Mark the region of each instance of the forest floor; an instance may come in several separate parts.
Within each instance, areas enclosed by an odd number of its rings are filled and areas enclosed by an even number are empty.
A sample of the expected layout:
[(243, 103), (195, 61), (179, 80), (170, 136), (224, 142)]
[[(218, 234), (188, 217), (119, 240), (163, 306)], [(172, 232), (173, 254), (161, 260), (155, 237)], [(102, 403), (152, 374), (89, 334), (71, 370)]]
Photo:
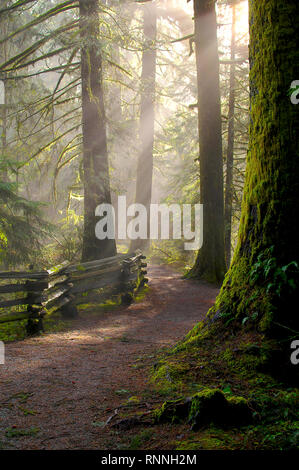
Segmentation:
[(175, 449), (175, 442), (183, 436), (187, 426), (165, 424), (161, 426), (153, 426), (145, 422), (141, 425), (123, 425), (124, 421), (117, 425), (119, 419), (130, 415), (130, 409), (144, 416), (164, 401), (162, 389), (159, 393), (150, 382), (150, 371), (161, 353), (177, 343), (196, 323), (202, 320), (214, 301), (219, 289), (208, 284), (182, 280), (180, 274), (166, 266), (151, 266), (149, 270), (149, 290), (129, 307), (118, 307), (105, 310), (90, 306), (80, 312), (79, 318), (70, 322), (65, 330), (6, 344), (6, 364), (0, 367), (0, 449), (99, 449), (103, 450), (148, 448), (155, 449)]

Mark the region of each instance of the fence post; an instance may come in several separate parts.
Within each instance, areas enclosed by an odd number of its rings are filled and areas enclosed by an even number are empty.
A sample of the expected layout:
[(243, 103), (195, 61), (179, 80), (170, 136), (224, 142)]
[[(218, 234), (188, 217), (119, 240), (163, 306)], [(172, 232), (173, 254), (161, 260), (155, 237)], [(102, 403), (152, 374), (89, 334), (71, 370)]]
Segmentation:
[[(78, 312), (77, 307), (74, 301), (75, 297), (74, 295), (68, 295), (68, 298), (71, 300), (60, 308), (59, 310), (63, 318), (70, 319), (75, 318), (78, 316)], [(71, 288), (72, 286), (72, 284), (68, 284), (70, 285)]]
[(133, 300), (133, 293), (134, 287), (133, 289), (132, 284), (130, 281), (131, 268), (130, 263), (128, 263), (126, 259), (122, 262), (121, 279), (121, 288), (123, 292), (121, 296), (121, 304), (127, 306), (131, 304)]
[(146, 274), (147, 276), (147, 270), (142, 268), (147, 268), (147, 263), (146, 263), (142, 261), (146, 259), (146, 256), (142, 255), (140, 258), (139, 271), (139, 275), (140, 279), (139, 286), (141, 288), (145, 286), (148, 282), (148, 278), (145, 277)]
[[(43, 319), (44, 314), (45, 316), (45, 311), (40, 307), (36, 307), (32, 306), (36, 303), (36, 296), (39, 295), (35, 292), (31, 292), (27, 289), (27, 299), (28, 303), (27, 306), (27, 310), (30, 314), (25, 328), (28, 336), (33, 336), (39, 334), (40, 332), (44, 332)], [(29, 286), (30, 281), (26, 280), (25, 285)], [(33, 265), (30, 265), (30, 270), (33, 271)], [(40, 297), (43, 293), (39, 293)]]

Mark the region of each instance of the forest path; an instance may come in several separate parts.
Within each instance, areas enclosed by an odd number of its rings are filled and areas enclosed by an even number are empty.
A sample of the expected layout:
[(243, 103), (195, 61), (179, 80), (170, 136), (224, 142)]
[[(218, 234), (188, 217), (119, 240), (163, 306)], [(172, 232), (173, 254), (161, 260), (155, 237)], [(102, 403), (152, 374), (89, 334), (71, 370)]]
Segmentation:
[(102, 313), (84, 314), (72, 322), (68, 330), (12, 343), (6, 345), (6, 364), (0, 367), (0, 449), (115, 449), (115, 441), (101, 426), (119, 405), (132, 396), (143, 396), (149, 391), (147, 367), (153, 362), (153, 355), (162, 348), (172, 346), (179, 340), (204, 316), (216, 297), (218, 289), (207, 284), (182, 280), (180, 274), (165, 266), (153, 266), (148, 269), (151, 289), (142, 300), (126, 308), (122, 307)]

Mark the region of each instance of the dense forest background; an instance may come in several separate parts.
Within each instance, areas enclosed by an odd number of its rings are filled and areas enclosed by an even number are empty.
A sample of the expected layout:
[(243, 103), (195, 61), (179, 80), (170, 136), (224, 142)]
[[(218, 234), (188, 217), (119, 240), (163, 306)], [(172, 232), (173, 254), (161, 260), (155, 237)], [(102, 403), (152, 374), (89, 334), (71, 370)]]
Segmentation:
[[(35, 335), (33, 339), (9, 345), (10, 355), (18, 360), (5, 365), (4, 409), (12, 396), (21, 403), (9, 405), (0, 445), (17, 448), (61, 448), (135, 448), (191, 450), (206, 449), (298, 449), (298, 333), (297, 300), (299, 284), (298, 236), (293, 224), (298, 218), (298, 62), (299, 9), (296, 0), (186, 0), (121, 0), (2, 0), (0, 8), (0, 293), (0, 338), (7, 342)], [(203, 205), (203, 245), (199, 251), (186, 251), (183, 239), (144, 240), (127, 237), (98, 239), (95, 230), (99, 217), (97, 206), (112, 203), (118, 216), (118, 196), (126, 196), (128, 206), (134, 202), (149, 208), (151, 203)], [(69, 309), (59, 308), (67, 324), (62, 324), (48, 309), (43, 296), (33, 296), (33, 290), (55, 297), (57, 288)], [(75, 405), (65, 407), (64, 396), (54, 435), (49, 438), (48, 418), (55, 414), (57, 383)], [(117, 276), (118, 295), (99, 300), (100, 286), (111, 287)], [(44, 353), (35, 363), (36, 373), (30, 371), (33, 343)], [(132, 265), (141, 289), (129, 285)], [(28, 399), (38, 410), (37, 414), (21, 407)], [(71, 417), (65, 442), (56, 433), (65, 431), (65, 421)], [(46, 334), (41, 334), (43, 317), (51, 318)], [(102, 276), (100, 284), (90, 286), (97, 274)], [(145, 277), (146, 259), (149, 266), (150, 284)], [(106, 370), (98, 384), (98, 367)], [(31, 393), (18, 393), (24, 383)], [(28, 297), (21, 298), (19, 280)], [(28, 422), (41, 428), (22, 429)], [(40, 394), (40, 377), (43, 377), (44, 394)], [(15, 307), (11, 318), (7, 307)], [(75, 291), (82, 280), (83, 289)]]
[[(79, 29), (80, 17), (76, 2), (7, 2), (1, 6), (1, 78), (5, 87), (5, 102), (1, 104), (1, 176), (1, 196), (5, 208), (1, 218), (1, 263), (4, 268), (28, 263), (48, 267), (65, 260), (80, 260), (84, 236), (84, 184), (88, 189), (90, 176), (84, 174), (81, 89), (82, 83), (81, 57), (82, 33)], [(141, 181), (141, 193), (148, 195), (145, 185), (151, 186), (151, 167), (146, 173), (137, 173), (138, 162), (144, 147), (153, 157), (153, 173), (152, 202), (198, 203), (200, 181), (198, 160), (197, 73), (193, 32), (193, 6), (184, 2), (162, 1), (157, 4), (107, 1), (100, 4), (98, 31), (101, 35), (87, 39), (100, 51), (105, 119), (112, 201), (116, 202), (117, 195), (126, 195), (128, 205), (135, 202), (136, 185)], [(246, 1), (233, 6), (226, 2), (218, 2), (218, 22), (223, 152), (223, 181), (226, 191), (227, 264), (235, 245), (240, 211), (248, 137), (248, 34)], [(185, 252), (181, 241), (152, 242), (152, 253), (165, 261), (192, 265), (194, 253)], [(129, 241), (118, 240), (118, 249), (124, 252), (129, 246)], [(146, 65), (154, 51), (154, 72)], [(97, 177), (101, 185), (105, 176), (101, 173)], [(152, 148), (146, 149), (152, 139)]]

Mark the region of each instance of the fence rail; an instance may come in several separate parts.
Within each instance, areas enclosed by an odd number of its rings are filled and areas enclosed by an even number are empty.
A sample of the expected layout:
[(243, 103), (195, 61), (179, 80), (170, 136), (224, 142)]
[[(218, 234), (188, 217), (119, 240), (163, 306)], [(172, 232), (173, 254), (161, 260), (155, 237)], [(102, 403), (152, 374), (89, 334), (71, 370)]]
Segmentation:
[[(60, 310), (65, 317), (74, 317), (77, 313), (76, 305), (80, 302), (80, 295), (86, 292), (99, 289), (111, 288), (116, 294), (122, 294), (122, 303), (130, 303), (133, 298), (134, 291), (139, 287), (144, 285), (147, 281), (145, 277), (147, 265), (144, 261), (145, 257), (140, 251), (127, 255), (117, 255), (113, 257), (82, 263), (71, 264), (67, 262), (43, 271), (14, 271), (0, 272), (0, 324), (27, 319), (26, 329), (28, 334), (34, 334), (43, 329), (42, 319), (51, 311)], [(24, 310), (1, 313), (1, 309), (8, 309), (23, 306)], [(11, 296), (12, 293), (14, 298), (4, 299), (2, 294)]]

